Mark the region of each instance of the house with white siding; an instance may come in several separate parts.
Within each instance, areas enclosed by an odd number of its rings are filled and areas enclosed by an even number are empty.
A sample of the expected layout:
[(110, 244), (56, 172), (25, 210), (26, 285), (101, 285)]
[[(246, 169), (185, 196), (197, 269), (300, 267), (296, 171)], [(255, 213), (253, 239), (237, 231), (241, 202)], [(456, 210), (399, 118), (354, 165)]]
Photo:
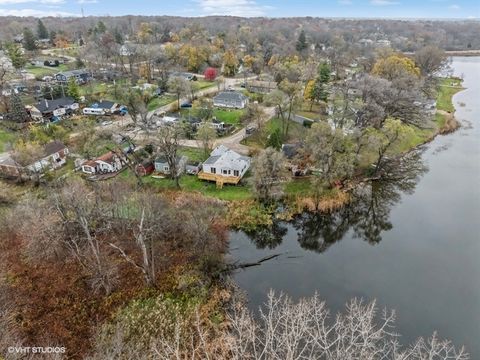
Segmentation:
[(213, 98), (213, 102), (214, 106), (219, 107), (239, 109), (245, 108), (248, 103), (248, 97), (239, 92), (233, 91), (223, 91)]
[(243, 156), (223, 145), (220, 145), (211, 152), (210, 156), (202, 165), (202, 171), (199, 171), (198, 178), (202, 180), (215, 181), (218, 187), (222, 187), (224, 183), (231, 184), (238, 184), (250, 167), (251, 163), (251, 158), (247, 156)]

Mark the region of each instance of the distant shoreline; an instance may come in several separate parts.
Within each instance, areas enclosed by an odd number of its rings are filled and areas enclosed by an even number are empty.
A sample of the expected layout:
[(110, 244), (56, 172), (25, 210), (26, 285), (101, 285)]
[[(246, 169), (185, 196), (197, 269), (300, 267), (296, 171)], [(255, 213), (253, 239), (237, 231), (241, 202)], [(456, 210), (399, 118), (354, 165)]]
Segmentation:
[(471, 57), (476, 56), (480, 56), (480, 50), (464, 50), (462, 51), (446, 51), (445, 53), (449, 56), (467, 56)]

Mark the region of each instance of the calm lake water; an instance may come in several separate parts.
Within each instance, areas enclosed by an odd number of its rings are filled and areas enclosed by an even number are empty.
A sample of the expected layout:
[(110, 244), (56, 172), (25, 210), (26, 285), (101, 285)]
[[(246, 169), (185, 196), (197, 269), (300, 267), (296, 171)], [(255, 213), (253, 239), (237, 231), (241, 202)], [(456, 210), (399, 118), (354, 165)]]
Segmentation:
[(328, 216), (303, 215), (290, 224), (278, 223), (273, 230), (252, 234), (232, 232), (231, 237), (230, 254), (234, 261), (253, 261), (272, 254), (283, 254), (261, 265), (237, 272), (234, 277), (239, 286), (246, 291), (252, 309), (256, 309), (265, 301), (268, 290), (282, 291), (296, 298), (319, 293), (333, 311), (340, 311), (349, 298), (358, 297), (368, 300), (377, 299), (379, 305), (397, 310), (397, 329), (406, 345), (419, 336), (429, 336), (437, 329), (440, 336), (450, 339), (458, 346), (465, 344), (473, 359), (480, 359), (480, 58), (453, 58), (452, 66), (456, 75), (463, 75), (466, 89), (455, 96), (456, 116), (464, 125), (457, 133), (438, 137), (417, 157), (413, 156), (404, 166), (409, 176), (400, 181), (391, 181), (362, 191), (354, 205), (336, 214)]

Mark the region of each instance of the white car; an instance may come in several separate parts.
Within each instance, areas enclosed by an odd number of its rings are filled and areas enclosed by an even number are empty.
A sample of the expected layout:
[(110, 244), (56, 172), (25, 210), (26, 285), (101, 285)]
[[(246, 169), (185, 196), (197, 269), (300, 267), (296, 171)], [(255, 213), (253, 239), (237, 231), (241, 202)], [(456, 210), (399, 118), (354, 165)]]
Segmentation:
[(101, 124), (101, 126), (107, 126), (113, 124), (113, 122), (111, 121), (103, 121)]

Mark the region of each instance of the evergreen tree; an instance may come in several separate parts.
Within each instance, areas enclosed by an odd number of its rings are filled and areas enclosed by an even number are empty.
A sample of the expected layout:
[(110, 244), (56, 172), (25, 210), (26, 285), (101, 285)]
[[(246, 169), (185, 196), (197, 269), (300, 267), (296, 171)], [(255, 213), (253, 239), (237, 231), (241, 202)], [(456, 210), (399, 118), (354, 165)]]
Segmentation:
[(78, 56), (75, 60), (75, 64), (76, 68), (81, 68), (85, 67), (85, 65), (81, 58), (79, 57)]
[(37, 23), (37, 37), (40, 39), (47, 39), (49, 38), (49, 34), (47, 29), (41, 19), (39, 19)]
[(19, 45), (11, 43), (10, 43), (6, 45), (6, 50), (7, 54), (15, 69), (20, 69), (24, 67), (26, 63), (26, 60), (23, 54)]
[(8, 120), (19, 123), (27, 122), (29, 120), (29, 116), (27, 112), (20, 96), (19, 95), (12, 92), (8, 114)]
[(73, 98), (74, 100), (79, 101), (80, 99), (80, 90), (75, 78), (71, 77), (68, 82), (67, 93), (67, 95)]
[(49, 35), (50, 43), (53, 45), (55, 42), (56, 36), (56, 32), (53, 30), (51, 30)]
[(318, 71), (319, 77), (319, 81), (324, 84), (328, 83), (330, 81), (331, 75), (331, 69), (330, 65), (326, 63), (323, 63), (319, 65)]
[(280, 128), (275, 128), (270, 134), (267, 141), (266, 145), (267, 147), (271, 147), (277, 150), (278, 150), (282, 147), (283, 139)]
[(106, 28), (105, 24), (101, 21), (99, 21), (96, 26), (95, 28), (95, 32), (99, 34), (102, 34), (106, 32)]
[(308, 45), (306, 39), (306, 35), (304, 30), (302, 30), (299, 35), (296, 45), (296, 50), (299, 52), (301, 52), (307, 49)]
[(27, 51), (34, 51), (37, 47), (35, 41), (35, 37), (32, 31), (28, 28), (24, 28), (23, 35), (24, 39), (23, 40), (23, 44), (24, 46)]
[(114, 39), (117, 44), (123, 44), (123, 37), (121, 33), (118, 28), (115, 28), (113, 32)]

